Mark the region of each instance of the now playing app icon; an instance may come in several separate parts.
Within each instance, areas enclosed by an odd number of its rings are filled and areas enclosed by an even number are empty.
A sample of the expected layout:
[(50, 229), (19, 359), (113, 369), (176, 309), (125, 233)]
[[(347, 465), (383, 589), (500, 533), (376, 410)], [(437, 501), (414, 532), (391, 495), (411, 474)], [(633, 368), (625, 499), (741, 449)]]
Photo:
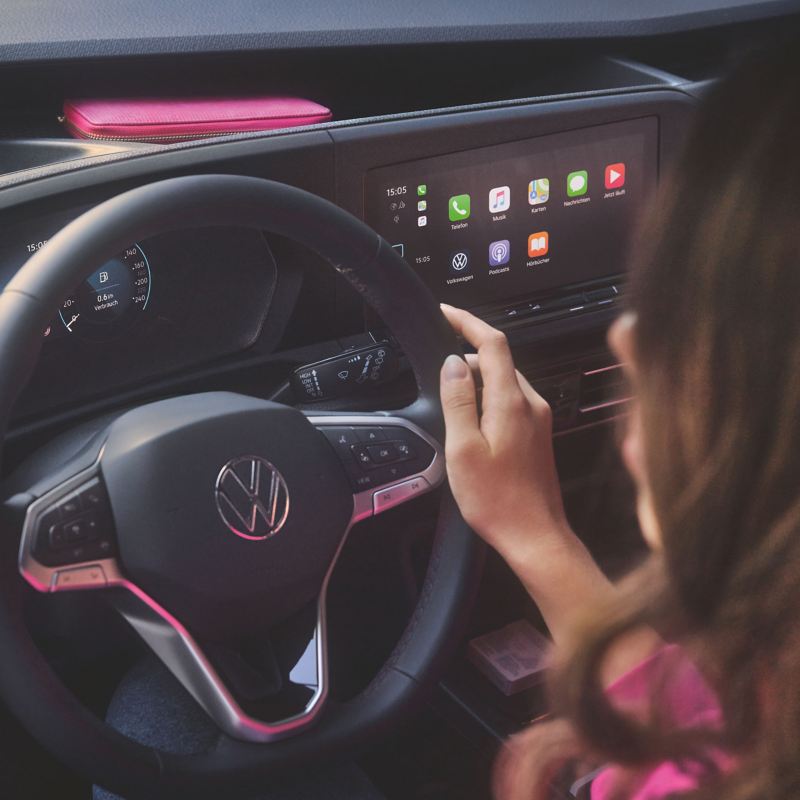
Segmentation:
[(605, 171), (605, 189), (610, 190), (622, 188), (625, 184), (625, 175), (626, 171), (624, 163), (620, 162), (606, 166)]
[(449, 268), (452, 275), (459, 275), (469, 273), (470, 269), (470, 255), (468, 250), (462, 249), (452, 253), (449, 258)]

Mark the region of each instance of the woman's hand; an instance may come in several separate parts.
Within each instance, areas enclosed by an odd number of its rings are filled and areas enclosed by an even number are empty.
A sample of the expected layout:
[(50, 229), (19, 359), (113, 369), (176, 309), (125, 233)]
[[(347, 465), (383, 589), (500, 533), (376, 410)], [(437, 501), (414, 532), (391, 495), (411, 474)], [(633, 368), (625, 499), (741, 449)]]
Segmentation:
[[(443, 312), (456, 331), (477, 349), (477, 356), (468, 356), (469, 365), (457, 356), (449, 356), (441, 372), (441, 394), (447, 431), (445, 448), (450, 485), (464, 518), (471, 527), (511, 563), (517, 561), (538, 537), (563, 536), (567, 528), (552, 448), (552, 417), (550, 407), (515, 368), (505, 335), (468, 312), (442, 305)], [(482, 379), (483, 387), (480, 409), (473, 372)]]
[[(613, 588), (569, 526), (565, 516), (554, 459), (551, 409), (515, 368), (505, 335), (467, 312), (443, 305), (441, 309), (456, 331), (478, 350), (466, 361), (451, 355), (444, 363), (441, 374), (441, 395), (446, 425), (445, 450), (448, 476), (453, 494), (467, 523), (503, 556), (537, 604), (556, 642), (569, 637), (576, 616), (608, 599)], [(474, 375), (482, 379), (482, 396), (479, 404)]]

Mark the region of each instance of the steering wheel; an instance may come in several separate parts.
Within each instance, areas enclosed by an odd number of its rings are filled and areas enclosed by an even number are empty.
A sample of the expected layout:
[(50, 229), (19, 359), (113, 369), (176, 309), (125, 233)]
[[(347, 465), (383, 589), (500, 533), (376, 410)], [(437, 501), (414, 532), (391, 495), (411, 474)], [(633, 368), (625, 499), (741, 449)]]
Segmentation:
[[(42, 459), (5, 503), (4, 541), (14, 543), (0, 586), (0, 694), (7, 705), (36, 739), (76, 770), (125, 797), (230, 796), (262, 787), (267, 777), (353, 750), (396, 726), (415, 709), (459, 641), (480, 568), (482, 549), (444, 488), (432, 554), (416, 608), (391, 656), (361, 695), (342, 703), (329, 698), (326, 588), (348, 531), (359, 521), (444, 484), (443, 423), (438, 392), (440, 366), (446, 356), (461, 349), (428, 289), (393, 249), (361, 221), (327, 201), (288, 185), (242, 176), (206, 175), (175, 178), (136, 188), (94, 207), (60, 231), (19, 270), (0, 296), (0, 430), (6, 430), (10, 409), (35, 368), (44, 330), (65, 296), (129, 243), (168, 231), (218, 225), (248, 227), (294, 239), (329, 261), (381, 315), (406, 354), (418, 384), (418, 400), (398, 412), (314, 413), (235, 393), (215, 392), (176, 397), (136, 407), (105, 423), (72, 454)], [(23, 580), (40, 592), (102, 590), (219, 728), (217, 744), (202, 754), (174, 755), (133, 742), (94, 715), (64, 686), (31, 639), (22, 617)], [(238, 646), (271, 640), (271, 671), (243, 667)], [(392, 462), (373, 469), (361, 469), (365, 452)]]

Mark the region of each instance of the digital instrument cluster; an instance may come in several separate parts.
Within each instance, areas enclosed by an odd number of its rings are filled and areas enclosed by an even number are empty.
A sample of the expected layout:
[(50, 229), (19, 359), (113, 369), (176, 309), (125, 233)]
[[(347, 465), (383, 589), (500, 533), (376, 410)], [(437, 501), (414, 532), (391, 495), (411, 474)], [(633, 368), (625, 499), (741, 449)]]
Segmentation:
[[(46, 409), (98, 397), (234, 353), (244, 351), (258, 341), (278, 285), (276, 263), (261, 231), (217, 227), (167, 233), (133, 243), (98, 267), (63, 299), (43, 333), (44, 342), (38, 365), (19, 407), (32, 415)], [(0, 286), (4, 285), (35, 251), (52, 246), (51, 237), (83, 209), (36, 219), (7, 228), (0, 244)]]
[(119, 334), (135, 324), (140, 313), (145, 311), (149, 303), (152, 286), (152, 275), (147, 257), (141, 246), (134, 243), (98, 269), (63, 301), (59, 314), (60, 319), (67, 332), (82, 338), (98, 340), (107, 339)]

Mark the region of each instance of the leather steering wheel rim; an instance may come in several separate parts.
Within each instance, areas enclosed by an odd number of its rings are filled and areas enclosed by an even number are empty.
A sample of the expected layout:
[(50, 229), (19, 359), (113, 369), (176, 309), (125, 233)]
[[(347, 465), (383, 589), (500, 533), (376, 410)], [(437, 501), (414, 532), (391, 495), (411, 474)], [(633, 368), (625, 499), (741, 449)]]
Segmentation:
[[(131, 741), (86, 709), (62, 683), (32, 640), (22, 616), (22, 582), (7, 534), (0, 591), (0, 692), (9, 708), (36, 739), (74, 769), (127, 798), (216, 795), (251, 790), (272, 775), (357, 748), (399, 723), (418, 706), (462, 634), (482, 561), (483, 547), (462, 519), (449, 493), (445, 488), (431, 559), (416, 609), (392, 655), (364, 692), (346, 703), (330, 705), (316, 724), (295, 737), (265, 744), (248, 743), (222, 736), (215, 749), (198, 755), (171, 755)], [(25, 264), (0, 295), (0, 432), (6, 429), (11, 408), (33, 371), (42, 343), (42, 331), (70, 291), (131, 242), (169, 231), (219, 225), (247, 227), (286, 237), (309, 247), (336, 268), (380, 315), (399, 342), (414, 371), (419, 391), (417, 401), (399, 413), (442, 442), (444, 427), (439, 400), (439, 369), (445, 356), (462, 350), (428, 289), (397, 253), (363, 222), (328, 201), (293, 187), (261, 179), (226, 174), (174, 178), (136, 188), (102, 203), (69, 224)]]

